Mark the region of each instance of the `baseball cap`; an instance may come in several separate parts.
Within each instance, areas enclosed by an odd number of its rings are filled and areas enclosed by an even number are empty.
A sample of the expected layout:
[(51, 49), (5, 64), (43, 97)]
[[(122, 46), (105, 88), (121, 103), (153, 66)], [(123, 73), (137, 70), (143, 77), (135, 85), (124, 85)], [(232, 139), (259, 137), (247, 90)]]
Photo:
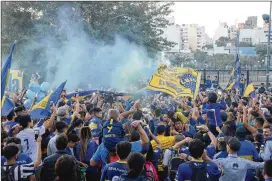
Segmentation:
[(246, 137), (246, 130), (242, 125), (240, 128), (239, 126), (236, 130), (236, 136), (240, 141), (244, 141)]
[(239, 150), (241, 146), (241, 144), (238, 138), (233, 137), (229, 139), (227, 143), (227, 144), (230, 148), (232, 150), (236, 152), (239, 151)]

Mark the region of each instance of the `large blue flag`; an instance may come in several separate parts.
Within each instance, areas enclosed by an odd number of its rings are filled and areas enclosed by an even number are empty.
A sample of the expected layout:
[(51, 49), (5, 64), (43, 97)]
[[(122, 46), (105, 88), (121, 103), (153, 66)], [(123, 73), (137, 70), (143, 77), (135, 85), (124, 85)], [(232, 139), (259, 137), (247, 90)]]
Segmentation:
[(13, 110), (15, 105), (14, 105), (13, 101), (9, 99), (9, 98), (4, 95), (2, 99), (2, 103), (1, 114), (2, 116), (6, 116)]
[(241, 69), (239, 62), (239, 58), (238, 54), (237, 54), (233, 69), (232, 70), (230, 79), (228, 85), (227, 84), (226, 90), (229, 90), (235, 88), (239, 88), (240, 81)]
[(11, 50), (10, 54), (7, 59), (2, 69), (1, 76), (1, 100), (3, 104), (5, 102), (3, 101), (2, 100), (3, 96), (5, 92), (5, 88), (8, 82), (10, 71), (11, 63), (12, 59), (12, 55), (15, 48), (15, 44), (14, 44)]
[(65, 87), (66, 81), (65, 81), (52, 93), (48, 95), (42, 100), (37, 104), (33, 106), (32, 111), (31, 109), (30, 115), (32, 119), (41, 119), (49, 116), (50, 114), (50, 104), (51, 100), (55, 105), (58, 101), (60, 96), (62, 91), (63, 91), (64, 87)]

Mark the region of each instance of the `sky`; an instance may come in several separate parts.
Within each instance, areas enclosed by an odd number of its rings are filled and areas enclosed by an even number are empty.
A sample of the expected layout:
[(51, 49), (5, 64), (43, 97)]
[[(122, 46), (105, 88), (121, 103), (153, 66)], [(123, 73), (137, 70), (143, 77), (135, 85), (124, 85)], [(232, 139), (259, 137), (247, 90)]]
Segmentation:
[(175, 2), (173, 15), (175, 18), (175, 24), (198, 24), (202, 26), (205, 26), (206, 32), (210, 37), (213, 37), (215, 31), (218, 26), (220, 21), (223, 22), (227, 22), (228, 25), (233, 25), (240, 22), (244, 23), (248, 16), (258, 16), (258, 26), (262, 27), (263, 25), (262, 14), (269, 14), (269, 2)]

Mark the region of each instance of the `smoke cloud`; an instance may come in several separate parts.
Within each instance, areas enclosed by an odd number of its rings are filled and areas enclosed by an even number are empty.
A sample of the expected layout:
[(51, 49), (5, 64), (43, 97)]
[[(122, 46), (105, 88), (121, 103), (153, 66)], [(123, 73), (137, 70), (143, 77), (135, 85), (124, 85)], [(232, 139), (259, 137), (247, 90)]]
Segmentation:
[[(57, 86), (62, 82), (67, 80), (66, 89), (71, 90), (78, 88), (86, 88), (90, 83), (92, 88), (99, 88), (103, 86), (110, 86), (119, 90), (123, 90), (125, 88), (133, 85), (140, 77), (151, 74), (156, 71), (156, 67), (151, 64), (152, 60), (148, 56), (145, 49), (129, 42), (118, 35), (115, 36), (115, 41), (113, 45), (105, 45), (101, 42), (97, 41), (94, 37), (90, 37), (85, 31), (83, 22), (79, 21), (79, 14), (75, 14), (71, 7), (64, 6), (58, 9), (58, 16), (57, 23), (58, 31), (52, 31), (43, 25), (37, 25), (36, 28), (39, 35), (25, 45), (25, 53), (24, 57), (26, 62), (33, 57), (33, 50), (40, 48), (45, 50), (43, 55), (39, 56), (39, 59), (35, 61), (37, 65), (41, 65), (37, 72), (45, 72), (44, 80), (50, 82), (53, 87)], [(61, 41), (55, 38), (57, 37), (62, 37)]]

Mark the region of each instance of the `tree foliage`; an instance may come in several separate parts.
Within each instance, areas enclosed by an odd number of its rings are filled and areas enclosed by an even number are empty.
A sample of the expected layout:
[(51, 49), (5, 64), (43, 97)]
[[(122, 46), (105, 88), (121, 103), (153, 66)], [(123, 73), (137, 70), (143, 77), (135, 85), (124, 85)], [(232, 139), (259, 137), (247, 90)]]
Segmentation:
[(221, 37), (217, 40), (216, 41), (215, 43), (218, 47), (227, 46), (228, 43), (231, 43), (234, 47), (236, 44), (236, 40), (235, 39), (231, 39), (227, 37)]
[[(71, 17), (83, 22), (85, 30), (90, 36), (107, 44), (113, 43), (115, 35), (119, 35), (131, 42), (144, 47), (150, 53), (164, 50), (174, 46), (174, 42), (167, 41), (167, 39), (160, 36), (164, 33), (162, 29), (171, 24), (166, 18), (172, 11), (171, 7), (174, 3), (141, 2), (110, 2), (103, 1), (83, 2), (63, 2), (45, 1), (41, 2), (21, 1), (11, 2), (3, 1), (2, 6), (2, 50), (4, 54), (8, 54), (10, 48), (16, 39), (20, 46), (16, 46), (22, 49), (25, 42), (33, 38), (38, 32), (34, 29), (38, 25), (52, 31), (59, 31), (57, 24), (57, 15), (59, 7), (66, 5), (72, 6), (70, 7), (81, 16)], [(66, 38), (59, 35), (58, 39)], [(43, 34), (50, 33), (46, 30)]]

